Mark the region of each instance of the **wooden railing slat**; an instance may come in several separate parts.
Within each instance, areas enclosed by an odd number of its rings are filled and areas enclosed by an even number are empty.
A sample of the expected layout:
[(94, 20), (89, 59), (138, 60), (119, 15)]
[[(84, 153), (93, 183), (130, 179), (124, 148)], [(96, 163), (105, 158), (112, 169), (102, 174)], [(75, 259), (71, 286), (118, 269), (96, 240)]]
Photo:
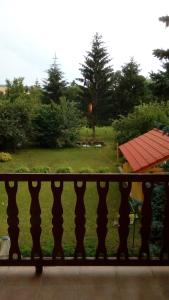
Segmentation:
[(85, 217), (85, 213), (84, 196), (86, 188), (86, 183), (87, 182), (83, 181), (81, 186), (78, 186), (78, 182), (76, 180), (74, 183), (74, 189), (76, 193), (76, 197), (75, 216), (75, 230), (76, 242), (76, 246), (74, 256), (75, 258), (82, 257), (80, 258), (85, 258), (86, 254), (85, 253), (84, 241), (85, 231), (85, 221), (86, 221)]
[(5, 187), (8, 197), (7, 215), (8, 215), (7, 221), (9, 226), (8, 229), (11, 245), (10, 244), (9, 256), (9, 260), (17, 259), (20, 260), (21, 258), (21, 252), (20, 252), (18, 240), (19, 236), (19, 226), (18, 209), (16, 200), (16, 196), (18, 188), (18, 184), (17, 181), (14, 181), (14, 185), (11, 187), (8, 181), (5, 181)]
[(130, 208), (128, 199), (130, 194), (131, 188), (131, 182), (120, 182), (119, 184), (119, 188), (121, 195), (121, 201), (119, 211), (119, 216), (120, 214), (119, 221), (119, 226), (118, 230), (119, 234), (119, 247), (117, 253), (117, 257), (118, 259), (123, 258), (128, 259), (128, 244), (127, 240), (128, 240), (129, 229), (129, 225), (130, 221), (129, 216)]
[(30, 230), (32, 238), (32, 242), (33, 242), (31, 254), (31, 259), (42, 259), (42, 252), (40, 243), (41, 229), (41, 219), (40, 214), (41, 216), (41, 210), (39, 200), (39, 194), (41, 187), (41, 182), (39, 181), (37, 181), (37, 185), (33, 187), (33, 183), (34, 182), (30, 181), (28, 183), (29, 190), (31, 197), (30, 213), (31, 217), (30, 220), (31, 226)]
[(60, 182), (60, 186), (58, 187), (55, 186), (55, 182), (53, 180), (51, 183), (51, 187), (53, 195), (54, 200), (52, 210), (52, 216), (53, 214), (52, 222), (53, 226), (52, 230), (54, 239), (54, 247), (52, 255), (53, 259), (56, 259), (56, 257), (64, 258), (64, 253), (62, 245), (63, 227), (63, 210), (62, 206), (61, 199), (63, 188), (63, 181)]
[(107, 224), (108, 220), (107, 215), (108, 213), (106, 199), (107, 201), (107, 196), (109, 188), (109, 182), (106, 182), (104, 187), (102, 187), (100, 182), (97, 182), (97, 189), (99, 197), (99, 201), (97, 211), (97, 230), (98, 242), (98, 246), (96, 250), (96, 258), (98, 258), (101, 256), (103, 256), (105, 260), (107, 257), (107, 251), (105, 242), (107, 233)]
[(144, 197), (143, 206), (142, 204), (141, 223), (141, 227), (140, 231), (141, 237), (141, 245), (139, 255), (139, 259), (145, 258), (150, 259), (149, 242), (151, 230), (152, 212), (151, 201), (151, 197), (153, 189), (153, 183), (149, 182), (143, 182), (142, 184), (142, 188)]

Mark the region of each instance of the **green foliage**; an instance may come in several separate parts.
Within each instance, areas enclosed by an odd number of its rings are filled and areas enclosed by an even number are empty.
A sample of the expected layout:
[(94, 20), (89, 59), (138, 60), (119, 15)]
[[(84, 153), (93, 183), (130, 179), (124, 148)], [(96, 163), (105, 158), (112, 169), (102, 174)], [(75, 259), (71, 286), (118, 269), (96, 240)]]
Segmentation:
[[(163, 70), (156, 73), (152, 72), (150, 75), (152, 81), (151, 88), (154, 95), (159, 101), (164, 101), (169, 100), (169, 49), (164, 50), (162, 49), (156, 49), (154, 50), (153, 51), (153, 55), (159, 59), (161, 61), (162, 61)], [(159, 19), (159, 20), (165, 23), (167, 28), (169, 25), (169, 16), (164, 16), (160, 18)]]
[(58, 110), (58, 113), (61, 119), (60, 128), (60, 134), (57, 140), (58, 146), (62, 147), (66, 147), (75, 146), (80, 137), (80, 130), (82, 126), (86, 123), (84, 118), (83, 118), (81, 113), (74, 102), (71, 102), (67, 101), (63, 96), (60, 100), (60, 105), (57, 106)]
[(7, 162), (11, 160), (12, 160), (12, 158), (11, 154), (3, 152), (0, 152), (0, 162)]
[(161, 166), (164, 170), (168, 171), (169, 169), (169, 160), (165, 161), (167, 162), (161, 164)]
[(7, 101), (2, 101), (4, 102), (0, 102), (0, 148), (3, 150), (10, 150), (15, 151), (16, 148), (19, 147), (23, 146), (28, 140), (30, 133), (31, 129), (31, 125), (29, 111), (29, 107), (28, 107), (21, 103), (16, 103), (18, 102), (11, 103)]
[(150, 130), (155, 127), (157, 123), (160, 123), (169, 124), (169, 102), (167, 103), (153, 103), (145, 104), (135, 107), (134, 111), (133, 113), (129, 113), (127, 117), (122, 116), (117, 120), (113, 122), (113, 128), (115, 129), (116, 133), (115, 137), (116, 141), (120, 144), (125, 142), (138, 136)]
[(57, 169), (56, 168), (56, 173), (72, 173), (73, 171), (71, 167), (69, 166), (63, 166), (61, 167)]
[(152, 81), (150, 85), (152, 92), (156, 100), (157, 99), (159, 101), (165, 101), (169, 100), (169, 62), (164, 64), (163, 65), (163, 70), (156, 73), (152, 72), (150, 75)]
[(59, 67), (56, 63), (56, 59), (54, 59), (54, 63), (51, 65), (50, 69), (47, 70), (48, 77), (45, 81), (44, 79), (43, 93), (43, 97), (44, 103), (50, 103), (51, 101), (51, 100), (55, 103), (59, 103), (59, 99), (63, 94), (65, 86), (66, 85), (64, 80), (63, 79), (63, 75), (59, 68)]
[(169, 16), (167, 15), (165, 16), (163, 16), (159, 18), (159, 21), (164, 22), (167, 28), (169, 25)]
[(114, 104), (113, 117), (115, 118), (119, 115), (126, 115), (130, 112), (132, 112), (135, 106), (140, 104), (144, 99), (144, 102), (147, 102), (148, 92), (148, 87), (146, 83), (146, 80), (140, 73), (139, 65), (135, 62), (133, 58), (131, 58), (130, 62), (125, 64), (122, 68), (122, 70), (115, 73), (114, 77), (114, 81), (113, 85), (114, 89), (113, 93), (114, 97)]
[(161, 49), (155, 49), (153, 52), (154, 56), (158, 57), (160, 59), (158, 60), (168, 59), (169, 57), (169, 49), (165, 50)]
[(0, 90), (0, 100), (4, 99), (3, 98), (3, 94)]
[[(157, 49), (153, 50), (153, 52), (154, 56), (160, 59), (161, 60), (166, 59), (164, 60), (169, 60), (169, 49), (165, 50), (161, 49)], [(163, 24), (164, 22), (167, 28), (169, 25), (169, 16), (163, 16), (159, 18), (159, 21), (163, 22)]]
[(88, 167), (80, 169), (80, 173), (92, 173), (93, 171), (91, 168)]
[(151, 202), (152, 208), (152, 218), (151, 235), (150, 242), (151, 250), (153, 253), (154, 254), (159, 254), (162, 243), (163, 232), (164, 214), (165, 209), (166, 197), (164, 186), (164, 184), (159, 185), (159, 184), (155, 186), (152, 193), (152, 198)]
[(82, 64), (80, 70), (83, 77), (78, 80), (82, 82), (83, 97), (82, 100), (83, 111), (87, 112), (87, 107), (89, 103), (92, 103), (93, 109), (92, 114), (89, 115), (89, 121), (92, 126), (94, 126), (97, 124), (108, 124), (109, 120), (111, 116), (112, 108), (112, 88), (111, 90), (112, 82), (112, 77), (113, 71), (110, 65), (110, 59), (106, 49), (103, 44), (102, 38), (97, 32), (93, 39), (92, 43), (92, 47), (91, 51), (88, 51), (85, 60), (84, 64)]
[(50, 148), (71, 146), (75, 146), (77, 141), (79, 138), (79, 131), (81, 127), (84, 122), (80, 112), (76, 107), (75, 103), (66, 101), (66, 98), (61, 98), (59, 105), (53, 103), (50, 105), (44, 105), (40, 106), (33, 120), (33, 125), (34, 137), (36, 142), (39, 146), (46, 147)]
[[(162, 183), (155, 186), (153, 190), (151, 202), (152, 208), (152, 223), (151, 232), (150, 247), (152, 254), (157, 255), (159, 255), (161, 249), (163, 237), (164, 220), (165, 210), (165, 205), (167, 200), (166, 197), (165, 185), (166, 184)], [(164, 164), (162, 164), (162, 166), (168, 173), (169, 171), (169, 161), (168, 161)]]
[(73, 81), (70, 85), (66, 86), (65, 89), (64, 94), (66, 98), (68, 101), (72, 101), (76, 103), (77, 103), (78, 107), (81, 108), (80, 100), (82, 96), (82, 90), (80, 86)]
[(111, 172), (110, 168), (106, 167), (102, 167), (100, 168), (95, 172), (100, 173), (111, 173)]
[(36, 80), (35, 85), (31, 86), (28, 91), (29, 95), (28, 93), (29, 102), (34, 105), (40, 105), (42, 101), (43, 95), (43, 91), (41, 87), (37, 81)]
[(20, 167), (16, 168), (15, 173), (29, 173), (30, 171), (30, 169), (28, 167), (24, 166), (18, 166)]
[(11, 81), (7, 79), (6, 81), (6, 85), (7, 87), (5, 95), (6, 99), (11, 101), (12, 102), (16, 101), (16, 99), (20, 98), (24, 98), (26, 95), (26, 90), (23, 83), (24, 79), (23, 77), (18, 77), (20, 78), (15, 78)]
[(39, 106), (37, 113), (33, 119), (32, 121), (34, 138), (36, 143), (38, 145), (42, 147), (47, 147), (51, 148), (57, 146), (57, 138), (59, 137), (60, 133), (61, 115), (60, 117), (58, 111), (57, 107), (53, 104), (49, 105), (43, 105)]
[(38, 166), (40, 167), (36, 167), (32, 168), (31, 172), (34, 173), (50, 173), (51, 170), (50, 167), (46, 166)]

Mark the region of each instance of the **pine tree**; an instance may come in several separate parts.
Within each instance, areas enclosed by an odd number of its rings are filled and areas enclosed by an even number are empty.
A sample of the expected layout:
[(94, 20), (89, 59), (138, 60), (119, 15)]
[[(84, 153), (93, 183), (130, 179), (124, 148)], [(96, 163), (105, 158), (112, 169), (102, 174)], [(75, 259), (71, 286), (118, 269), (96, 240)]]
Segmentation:
[(91, 51), (88, 51), (85, 60), (84, 64), (81, 64), (80, 70), (82, 75), (82, 79), (78, 79), (82, 82), (83, 98), (83, 108), (87, 113), (87, 108), (90, 103), (92, 106), (92, 111), (89, 116), (89, 120), (93, 128), (93, 134), (95, 135), (94, 131), (96, 124), (108, 124), (109, 120), (112, 116), (112, 76), (113, 72), (112, 68), (110, 64), (111, 59), (110, 59), (106, 49), (103, 44), (104, 44), (102, 40), (102, 36), (96, 33), (93, 39), (92, 43), (92, 47)]
[(59, 103), (59, 99), (63, 94), (64, 88), (66, 84), (64, 80), (63, 79), (63, 75), (57, 63), (56, 62), (56, 58), (55, 56), (53, 64), (51, 65), (50, 69), (47, 70), (48, 77), (45, 81), (44, 79), (43, 92), (43, 98), (45, 103), (50, 103), (51, 100), (56, 103)]
[[(154, 96), (155, 96), (160, 100), (169, 100), (169, 49), (163, 50), (165, 49), (157, 49), (153, 50), (153, 55), (159, 59), (163, 63), (162, 65), (164, 70), (160, 71), (157, 73), (152, 72), (150, 75), (150, 76), (152, 80), (152, 85), (151, 85)], [(165, 23), (166, 27), (169, 27), (169, 16), (164, 16), (159, 18), (159, 20)]]
[(136, 63), (132, 57), (129, 62), (122, 66), (122, 70), (120, 72), (116, 72), (118, 76), (116, 76), (116, 84), (114, 92), (114, 109), (115, 107), (114, 114), (115, 118), (119, 115), (126, 115), (130, 112), (132, 112), (135, 106), (138, 105), (144, 101), (147, 96), (146, 93), (146, 79), (141, 75), (140, 74), (139, 64)]
[[(161, 49), (156, 49), (154, 50), (153, 51), (153, 55), (161, 60), (165, 59), (166, 60), (168, 61), (169, 59), (169, 49), (165, 50)], [(163, 22), (164, 24), (165, 22), (166, 27), (169, 27), (169, 16), (163, 16), (159, 18), (159, 21)]]

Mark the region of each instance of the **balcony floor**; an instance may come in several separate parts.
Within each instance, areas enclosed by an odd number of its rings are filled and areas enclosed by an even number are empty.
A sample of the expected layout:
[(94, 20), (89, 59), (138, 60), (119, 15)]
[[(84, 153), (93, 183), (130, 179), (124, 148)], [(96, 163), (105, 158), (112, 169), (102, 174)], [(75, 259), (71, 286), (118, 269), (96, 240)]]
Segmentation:
[(69, 299), (78, 300), (82, 299), (89, 300), (110, 300), (108, 299), (131, 300), (154, 300), (158, 299), (167, 300), (169, 299), (169, 267), (49, 267), (44, 268), (42, 276), (37, 277), (34, 272), (34, 268), (30, 267), (0, 267), (0, 300), (14, 300), (18, 299), (25, 300), (32, 300), (36, 299), (43, 300), (48, 300), (53, 299), (62, 300)]

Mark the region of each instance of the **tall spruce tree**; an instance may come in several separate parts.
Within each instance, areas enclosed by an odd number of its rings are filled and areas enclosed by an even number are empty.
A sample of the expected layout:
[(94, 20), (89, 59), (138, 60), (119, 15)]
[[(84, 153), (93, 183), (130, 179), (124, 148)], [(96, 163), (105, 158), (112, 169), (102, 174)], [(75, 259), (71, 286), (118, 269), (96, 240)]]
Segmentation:
[(112, 78), (113, 70), (110, 64), (111, 59), (109, 57), (107, 50), (104, 46), (104, 44), (102, 40), (102, 36), (97, 33), (94, 36), (92, 43), (92, 47), (91, 51), (88, 51), (85, 60), (84, 64), (81, 64), (80, 70), (82, 75), (82, 79), (78, 79), (82, 82), (83, 98), (82, 97), (83, 105), (83, 109), (87, 112), (88, 103), (92, 104), (92, 111), (89, 116), (89, 120), (92, 126), (93, 130), (93, 134), (95, 137), (95, 124), (108, 124), (109, 120), (112, 116)]
[(60, 69), (57, 63), (56, 62), (56, 58), (55, 56), (53, 64), (51, 65), (50, 69), (47, 70), (48, 77), (44, 80), (43, 91), (43, 101), (46, 103), (50, 103), (51, 100), (56, 103), (59, 103), (59, 98), (63, 95), (65, 86), (66, 84), (64, 80), (63, 79), (63, 74)]
[[(169, 49), (163, 50), (165, 49), (156, 49), (154, 50), (153, 51), (153, 55), (159, 59), (161, 61), (162, 61), (163, 70), (156, 73), (152, 72), (150, 75), (150, 76), (152, 80), (151, 88), (154, 95), (159, 100), (169, 100)], [(159, 18), (159, 21), (165, 23), (166, 27), (169, 27), (169, 16), (163, 16)]]

